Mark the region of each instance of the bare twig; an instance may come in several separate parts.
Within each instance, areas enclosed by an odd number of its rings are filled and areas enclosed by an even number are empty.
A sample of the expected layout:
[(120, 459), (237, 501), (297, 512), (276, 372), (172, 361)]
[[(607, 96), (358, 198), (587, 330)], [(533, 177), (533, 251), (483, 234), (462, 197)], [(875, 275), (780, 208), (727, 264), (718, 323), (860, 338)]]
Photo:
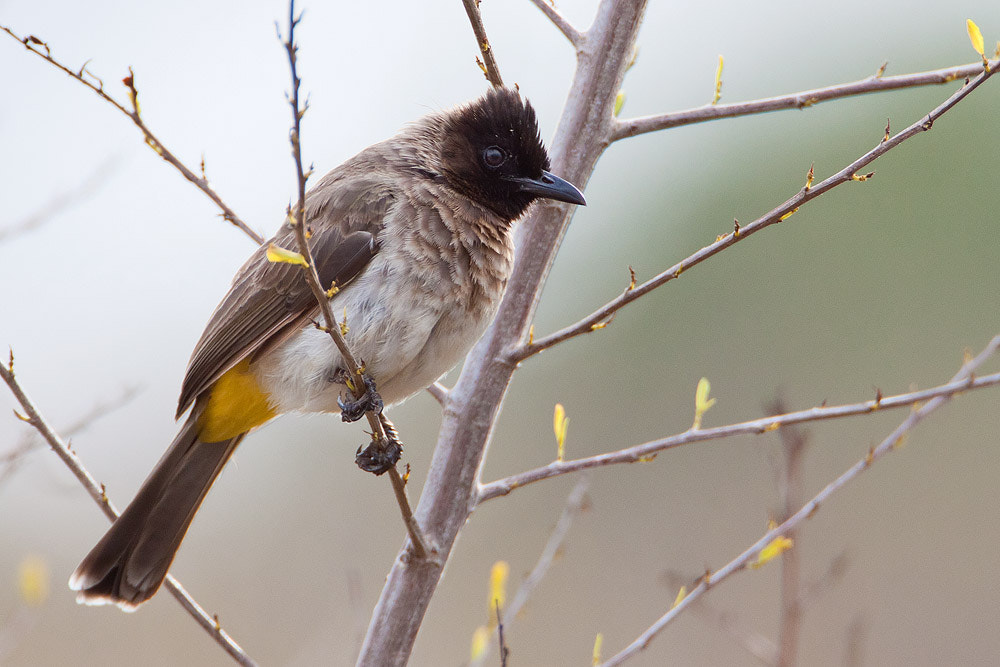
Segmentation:
[[(34, 427), (81, 483), (106, 516), (113, 522), (118, 517), (118, 512), (108, 497), (103, 484), (99, 484), (85, 468), (77, 456), (63, 439), (51, 428), (17, 381), (14, 372), (13, 353), (11, 353), (9, 363), (0, 366), (0, 378), (6, 383), (23, 410), (23, 414), (14, 413), (23, 421)], [(167, 588), (188, 612), (217, 643), (235, 660), (242, 665), (252, 666), (256, 664), (235, 641), (223, 630), (216, 617), (212, 617), (192, 598), (175, 578), (169, 575), (164, 582)]]
[(88, 88), (129, 118), (142, 132), (146, 144), (163, 159), (181, 173), (183, 177), (197, 187), (216, 204), (221, 211), (224, 219), (236, 226), (259, 245), (264, 241), (263, 237), (243, 222), (212, 188), (204, 174), (200, 177), (180, 161), (152, 132), (141, 117), (133, 74), (130, 68), (129, 76), (122, 80), (127, 87), (130, 100), (131, 111), (104, 90), (103, 83), (86, 68), (86, 63), (76, 72), (54, 58), (47, 43), (32, 35), (23, 38), (14, 33), (10, 28), (0, 25), (1, 30), (24, 45), (26, 49), (38, 56)]
[(471, 25), (481, 54), (483, 58), (481, 65), (484, 75), (494, 88), (503, 88), (504, 84), (494, 55), (492, 46), (488, 39), (478, 5), (478, 0), (462, 0)]
[(575, 47), (579, 48), (585, 35), (577, 29), (547, 0), (531, 0), (534, 5), (546, 15), (549, 19)]
[[(418, 519), (443, 558), (447, 558), (472, 509), (483, 460), (501, 405), (515, 367), (504, 360), (503, 353), (527, 335), (543, 282), (572, 216), (571, 206), (536, 205), (520, 225), (514, 268), (496, 318), (466, 359), (460, 378), (450, 392), (434, 452), (416, 511)], [(608, 136), (616, 92), (620, 89), (647, 0), (601, 0), (579, 56), (568, 100), (550, 147), (551, 171), (579, 186), (584, 186), (603, 150), (600, 138)], [(441, 565), (408, 562), (406, 550), (399, 551), (373, 612), (358, 665), (377, 665), (406, 662), (443, 570)]]
[[(715, 573), (707, 573), (683, 600), (662, 616), (627, 647), (603, 664), (602, 667), (618, 665), (641, 651), (671, 622), (687, 607), (699, 599), (711, 588), (737, 572), (743, 570), (775, 539), (786, 535), (815, 513), (833, 494), (890, 452), (894, 451), (913, 427), (929, 414), (946, 403), (952, 394), (938, 395), (913, 411), (876, 447), (833, 481), (780, 525), (771, 530), (741, 554)], [(994, 354), (1000, 346), (1000, 334), (992, 339), (981, 353), (966, 363), (952, 379), (951, 384), (971, 383), (975, 370)]]
[(612, 131), (611, 141), (633, 137), (644, 133), (713, 120), (756, 114), (785, 109), (802, 109), (826, 101), (871, 93), (929, 85), (937, 85), (980, 74), (983, 70), (983, 62), (917, 73), (884, 77), (875, 75), (859, 81), (739, 103), (707, 105), (690, 109), (651, 116), (617, 121)]
[(504, 495), (529, 484), (560, 475), (592, 468), (624, 463), (633, 463), (648, 459), (662, 451), (693, 443), (736, 436), (768, 433), (786, 425), (869, 414), (880, 410), (910, 406), (930, 400), (948, 397), (968, 391), (1000, 384), (1000, 372), (989, 375), (957, 380), (929, 389), (845, 405), (816, 407), (805, 410), (712, 428), (692, 429), (682, 433), (612, 452), (568, 461), (555, 461), (549, 464), (488, 483), (481, 486), (477, 504)]
[(880, 143), (843, 169), (817, 184), (808, 184), (788, 200), (752, 222), (718, 238), (715, 242), (703, 248), (651, 279), (635, 287), (631, 285), (620, 295), (578, 322), (546, 336), (517, 346), (509, 352), (507, 362), (513, 364), (552, 346), (574, 337), (600, 329), (615, 312), (655, 289), (679, 277), (686, 271), (756, 232), (788, 218), (803, 205), (843, 183), (866, 180), (872, 175), (857, 173), (878, 158), (910, 138), (930, 129), (934, 122), (994, 74), (1000, 61), (996, 61), (985, 71), (981, 63), (977, 65), (979, 74), (937, 107), (896, 135)]
[[(589, 479), (583, 476), (573, 488), (567, 498), (563, 511), (551, 533), (534, 567), (518, 588), (504, 611), (501, 624), (509, 628), (537, 587), (547, 574), (559, 553), (575, 517), (587, 507), (586, 493), (589, 487)], [(470, 663), (473, 667), (484, 664), (492, 650), (493, 644), (492, 639), (477, 660)]]
[[(294, 30), (301, 20), (301, 15), (296, 16), (294, 0), (289, 1), (288, 39), (282, 41), (288, 57), (291, 77), (291, 92), (288, 98), (293, 114), (293, 123), (290, 138), (297, 177), (298, 198), (294, 209), (289, 210), (288, 222), (293, 227), (300, 252), (307, 262), (302, 267), (304, 276), (322, 312), (324, 323), (323, 330), (329, 334), (340, 353), (353, 380), (349, 386), (358, 398), (364, 395), (366, 388), (362, 380), (363, 369), (348, 347), (333, 313), (325, 290), (321, 285), (308, 241), (305, 220), (305, 204), (306, 182), (312, 170), (306, 172), (303, 168), (301, 153), (301, 120), (308, 108), (308, 103), (300, 107), (300, 80), (297, 73), (297, 46), (294, 36)], [(405, 484), (394, 466), (387, 471), (412, 544), (413, 554), (416, 558), (425, 558), (429, 552), (426, 541), (414, 516), (405, 492)], [(378, 415), (369, 410), (366, 414), (371, 429), (373, 441), (383, 443), (387, 441), (386, 432)]]

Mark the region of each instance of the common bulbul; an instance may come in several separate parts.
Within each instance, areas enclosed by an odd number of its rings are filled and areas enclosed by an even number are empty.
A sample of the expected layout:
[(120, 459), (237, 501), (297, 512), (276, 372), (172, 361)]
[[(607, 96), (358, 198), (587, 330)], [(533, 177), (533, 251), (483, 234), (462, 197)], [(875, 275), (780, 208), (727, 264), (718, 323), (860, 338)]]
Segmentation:
[[(334, 284), (340, 289), (330, 300), (334, 313), (346, 313), (348, 346), (363, 363), (385, 405), (395, 404), (429, 386), (463, 358), (494, 317), (513, 265), (512, 226), (539, 197), (584, 206), (584, 197), (576, 187), (551, 173), (533, 107), (512, 89), (493, 89), (476, 101), (419, 119), (387, 141), (370, 146), (323, 177), (307, 195), (305, 216), (315, 265), (324, 287)], [(157, 592), (194, 515), (215, 479), (246, 434), (284, 412), (337, 412), (348, 374), (330, 336), (313, 325), (319, 309), (298, 265), (268, 261), (265, 242), (242, 267), (209, 322), (190, 359), (180, 394), (177, 417), (191, 410), (180, 431), (127, 508), (77, 568), (69, 583), (81, 602), (133, 609)], [(270, 242), (295, 251), (294, 230), (286, 223)]]

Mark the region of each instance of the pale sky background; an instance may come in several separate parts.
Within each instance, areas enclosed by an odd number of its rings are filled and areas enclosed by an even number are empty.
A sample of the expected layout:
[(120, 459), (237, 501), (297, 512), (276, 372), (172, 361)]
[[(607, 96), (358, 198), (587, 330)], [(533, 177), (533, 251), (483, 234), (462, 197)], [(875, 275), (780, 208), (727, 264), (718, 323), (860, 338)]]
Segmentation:
[[(698, 377), (709, 376), (718, 404), (704, 419), (711, 426), (757, 417), (779, 391), (794, 410), (940, 384), (956, 370), (965, 347), (978, 351), (998, 330), (997, 190), (1000, 82), (992, 80), (926, 133), (877, 162), (874, 181), (843, 187), (621, 313), (605, 332), (564, 345), (524, 364), (514, 380), (484, 471), (487, 481), (552, 460), (551, 406), (562, 401), (570, 416), (568, 456), (584, 456), (687, 429)], [(0, 241), (0, 345), (14, 348), (20, 380), (53, 425), (60, 428), (133, 386), (139, 396), (73, 437), (74, 448), (120, 507), (125, 505), (173, 436), (175, 400), (190, 349), (253, 244), (219, 219), (212, 203), (146, 148), (129, 120), (3, 35), (0, 54), (0, 234), (96, 177), (97, 184), (37, 229)], [(996, 390), (961, 398), (912, 434), (906, 446), (823, 507), (798, 536), (805, 583), (820, 580), (840, 553), (848, 568), (808, 603), (802, 630), (801, 664), (842, 665), (853, 641), (864, 665), (995, 664), (1000, 657), (1000, 585), (995, 574), (1000, 512)], [(404, 534), (388, 484), (356, 470), (352, 453), (365, 436), (333, 417), (284, 417), (247, 439), (199, 513), (172, 570), (248, 652), (264, 665), (353, 664), (357, 643)], [(819, 179), (838, 170), (879, 141), (888, 116), (898, 132), (950, 95), (958, 84), (826, 103), (817, 107), (683, 128), (614, 145), (597, 166), (546, 289), (535, 327), (542, 334), (581, 317), (622, 290), (631, 264), (644, 279), (793, 195), (813, 162)], [(288, 14), (281, 2), (0, 2), (0, 24), (44, 39), (71, 68), (84, 63), (123, 101), (122, 77), (133, 67), (145, 120), (161, 140), (192, 168), (204, 155), (212, 185), (246, 222), (270, 236), (295, 189), (288, 145), (287, 64), (273, 27)], [(662, 454), (653, 464), (595, 471), (590, 510), (576, 520), (560, 558), (507, 636), (515, 665), (588, 665), (595, 633), (603, 632), (606, 657), (623, 647), (668, 608), (677, 592), (669, 573), (692, 579), (727, 562), (758, 537), (778, 503), (779, 444), (769, 436), (698, 445)], [(975, 18), (991, 46), (1000, 36), (1000, 5), (993, 2), (891, 2), (834, 4), (652, 2), (640, 35), (638, 64), (627, 74), (624, 118), (709, 102), (718, 53), (726, 56), (722, 102), (732, 102), (861, 79), (888, 61), (888, 75), (973, 62), (964, 20)], [(0, 664), (225, 665), (229, 659), (165, 593), (134, 614), (78, 607), (64, 581), (107, 526), (104, 517), (54, 455), (39, 447), (0, 486)], [(321, 174), (422, 114), (477, 97), (487, 86), (474, 62), (476, 45), (460, 2), (304, 3), (300, 71), (312, 104), (302, 131), (306, 157)], [(416, 643), (412, 665), (461, 665), (475, 627), (486, 620), (489, 569), (497, 558), (510, 561), (512, 590), (534, 564), (576, 479), (561, 478), (518, 491), (477, 510), (463, 532)], [(483, 14), (505, 78), (534, 102), (546, 139), (555, 129), (573, 69), (572, 49), (526, 0), (484, 0)], [(905, 417), (905, 411), (813, 426), (804, 482), (810, 496), (858, 459)], [(759, 665), (705, 615), (692, 613), (664, 632), (633, 665)], [(780, 566), (737, 576), (708, 596), (709, 609), (729, 614), (742, 629), (776, 637)], [(414, 502), (424, 479), (439, 420), (436, 402), (422, 394), (392, 412), (407, 444)], [(40, 607), (28, 607), (18, 594), (17, 567), (29, 555), (44, 560), (50, 575), (50, 595)], [(0, 390), (0, 458), (27, 435)], [(596, 3), (563, 0), (558, 7), (583, 29)]]

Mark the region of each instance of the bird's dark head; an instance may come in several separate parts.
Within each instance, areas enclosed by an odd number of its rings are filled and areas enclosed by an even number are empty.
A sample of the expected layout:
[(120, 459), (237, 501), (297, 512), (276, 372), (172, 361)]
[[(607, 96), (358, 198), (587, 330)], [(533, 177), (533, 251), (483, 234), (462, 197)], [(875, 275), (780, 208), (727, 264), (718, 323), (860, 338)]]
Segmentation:
[(581, 205), (586, 204), (583, 196), (575, 186), (549, 173), (549, 158), (541, 140), (535, 113), (531, 105), (512, 89), (503, 88), (491, 90), (481, 98), (452, 112), (447, 116), (441, 153), (441, 169), (451, 185), (468, 197), (493, 211), (506, 221), (512, 221), (521, 216), (535, 199), (546, 198)]

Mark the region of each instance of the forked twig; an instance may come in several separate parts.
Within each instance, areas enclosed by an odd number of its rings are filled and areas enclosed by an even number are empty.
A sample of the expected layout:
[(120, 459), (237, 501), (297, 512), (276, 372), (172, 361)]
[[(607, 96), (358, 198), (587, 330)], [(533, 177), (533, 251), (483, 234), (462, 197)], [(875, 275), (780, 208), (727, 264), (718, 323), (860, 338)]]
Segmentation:
[[(951, 394), (937, 396), (913, 411), (877, 446), (871, 449), (868, 454), (830, 483), (790, 517), (765, 535), (717, 572), (708, 572), (690, 592), (627, 647), (604, 663), (601, 667), (613, 667), (642, 651), (655, 637), (687, 607), (703, 596), (709, 589), (747, 567), (774, 540), (787, 534), (813, 515), (833, 494), (890, 452), (894, 451), (913, 427), (951, 398)], [(965, 363), (950, 383), (969, 383), (974, 379), (975, 370), (1000, 349), (1000, 335), (993, 338), (979, 355)]]
[(180, 161), (151, 131), (141, 116), (133, 72), (129, 69), (129, 76), (122, 80), (128, 90), (132, 111), (129, 110), (104, 90), (103, 82), (86, 68), (86, 63), (75, 72), (54, 58), (48, 44), (33, 35), (21, 38), (8, 27), (0, 25), (1, 30), (24, 45), (26, 49), (38, 56), (88, 88), (129, 118), (142, 132), (146, 144), (163, 159), (181, 173), (184, 178), (196, 186), (221, 209), (223, 218), (238, 228), (258, 244), (263, 243), (264, 238), (242, 221), (211, 187), (203, 172), (201, 178)]

